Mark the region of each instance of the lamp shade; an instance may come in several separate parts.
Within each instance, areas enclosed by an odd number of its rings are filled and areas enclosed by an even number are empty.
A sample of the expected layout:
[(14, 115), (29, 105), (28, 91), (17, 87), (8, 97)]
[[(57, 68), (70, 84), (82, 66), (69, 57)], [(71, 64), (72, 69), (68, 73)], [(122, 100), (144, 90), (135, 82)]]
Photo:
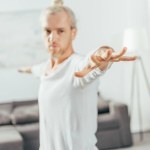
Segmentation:
[(149, 46), (147, 33), (145, 29), (145, 28), (129, 28), (125, 30), (123, 36), (123, 46), (127, 47), (128, 48), (128, 52), (135, 52), (137, 53), (147, 50)]

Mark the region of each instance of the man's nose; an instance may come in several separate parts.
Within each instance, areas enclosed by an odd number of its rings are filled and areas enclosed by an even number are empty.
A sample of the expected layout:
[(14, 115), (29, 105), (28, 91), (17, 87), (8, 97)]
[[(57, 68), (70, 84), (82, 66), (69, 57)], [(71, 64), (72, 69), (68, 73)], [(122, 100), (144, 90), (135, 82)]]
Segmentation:
[(56, 33), (52, 32), (54, 33), (52, 33), (48, 36), (48, 40), (49, 42), (53, 42), (56, 41), (57, 37)]

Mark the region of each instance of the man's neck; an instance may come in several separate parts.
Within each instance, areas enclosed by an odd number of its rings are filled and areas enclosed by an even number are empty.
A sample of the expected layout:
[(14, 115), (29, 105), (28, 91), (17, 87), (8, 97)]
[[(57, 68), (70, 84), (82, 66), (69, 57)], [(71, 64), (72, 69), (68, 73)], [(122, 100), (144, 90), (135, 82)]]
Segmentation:
[(54, 57), (56, 58), (51, 57), (51, 69), (55, 69), (57, 66), (63, 62), (73, 54), (75, 52), (72, 50), (70, 51), (66, 53), (65, 53), (59, 57)]

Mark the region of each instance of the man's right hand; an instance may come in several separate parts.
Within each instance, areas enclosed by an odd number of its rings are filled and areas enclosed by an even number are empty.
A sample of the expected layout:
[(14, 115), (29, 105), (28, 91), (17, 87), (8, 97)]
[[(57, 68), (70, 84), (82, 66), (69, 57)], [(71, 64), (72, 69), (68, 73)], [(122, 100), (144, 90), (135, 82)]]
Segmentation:
[(30, 73), (28, 74), (32, 73), (32, 67), (30, 66), (26, 67), (22, 67), (18, 69), (18, 72), (23, 73)]

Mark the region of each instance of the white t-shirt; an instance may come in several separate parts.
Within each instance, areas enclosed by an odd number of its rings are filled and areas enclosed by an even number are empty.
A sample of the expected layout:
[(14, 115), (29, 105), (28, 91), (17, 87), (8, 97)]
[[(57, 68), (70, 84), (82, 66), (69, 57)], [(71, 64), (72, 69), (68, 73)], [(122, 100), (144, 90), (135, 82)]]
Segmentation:
[[(97, 141), (95, 135), (97, 128), (97, 99), (98, 81), (96, 80), (99, 76), (103, 74), (99, 68), (92, 71), (82, 78), (75, 77), (73, 72), (81, 70), (85, 66), (88, 61), (88, 57), (83, 59), (80, 55), (74, 53), (67, 59), (63, 63), (59, 64), (55, 71), (50, 73), (48, 76), (43, 73), (45, 68), (49, 65), (49, 61), (41, 65), (33, 67), (33, 73), (37, 74), (41, 76), (41, 83), (39, 91), (39, 100), (40, 122), (40, 150), (97, 150), (95, 145)], [(36, 68), (40, 68), (39, 70)]]

